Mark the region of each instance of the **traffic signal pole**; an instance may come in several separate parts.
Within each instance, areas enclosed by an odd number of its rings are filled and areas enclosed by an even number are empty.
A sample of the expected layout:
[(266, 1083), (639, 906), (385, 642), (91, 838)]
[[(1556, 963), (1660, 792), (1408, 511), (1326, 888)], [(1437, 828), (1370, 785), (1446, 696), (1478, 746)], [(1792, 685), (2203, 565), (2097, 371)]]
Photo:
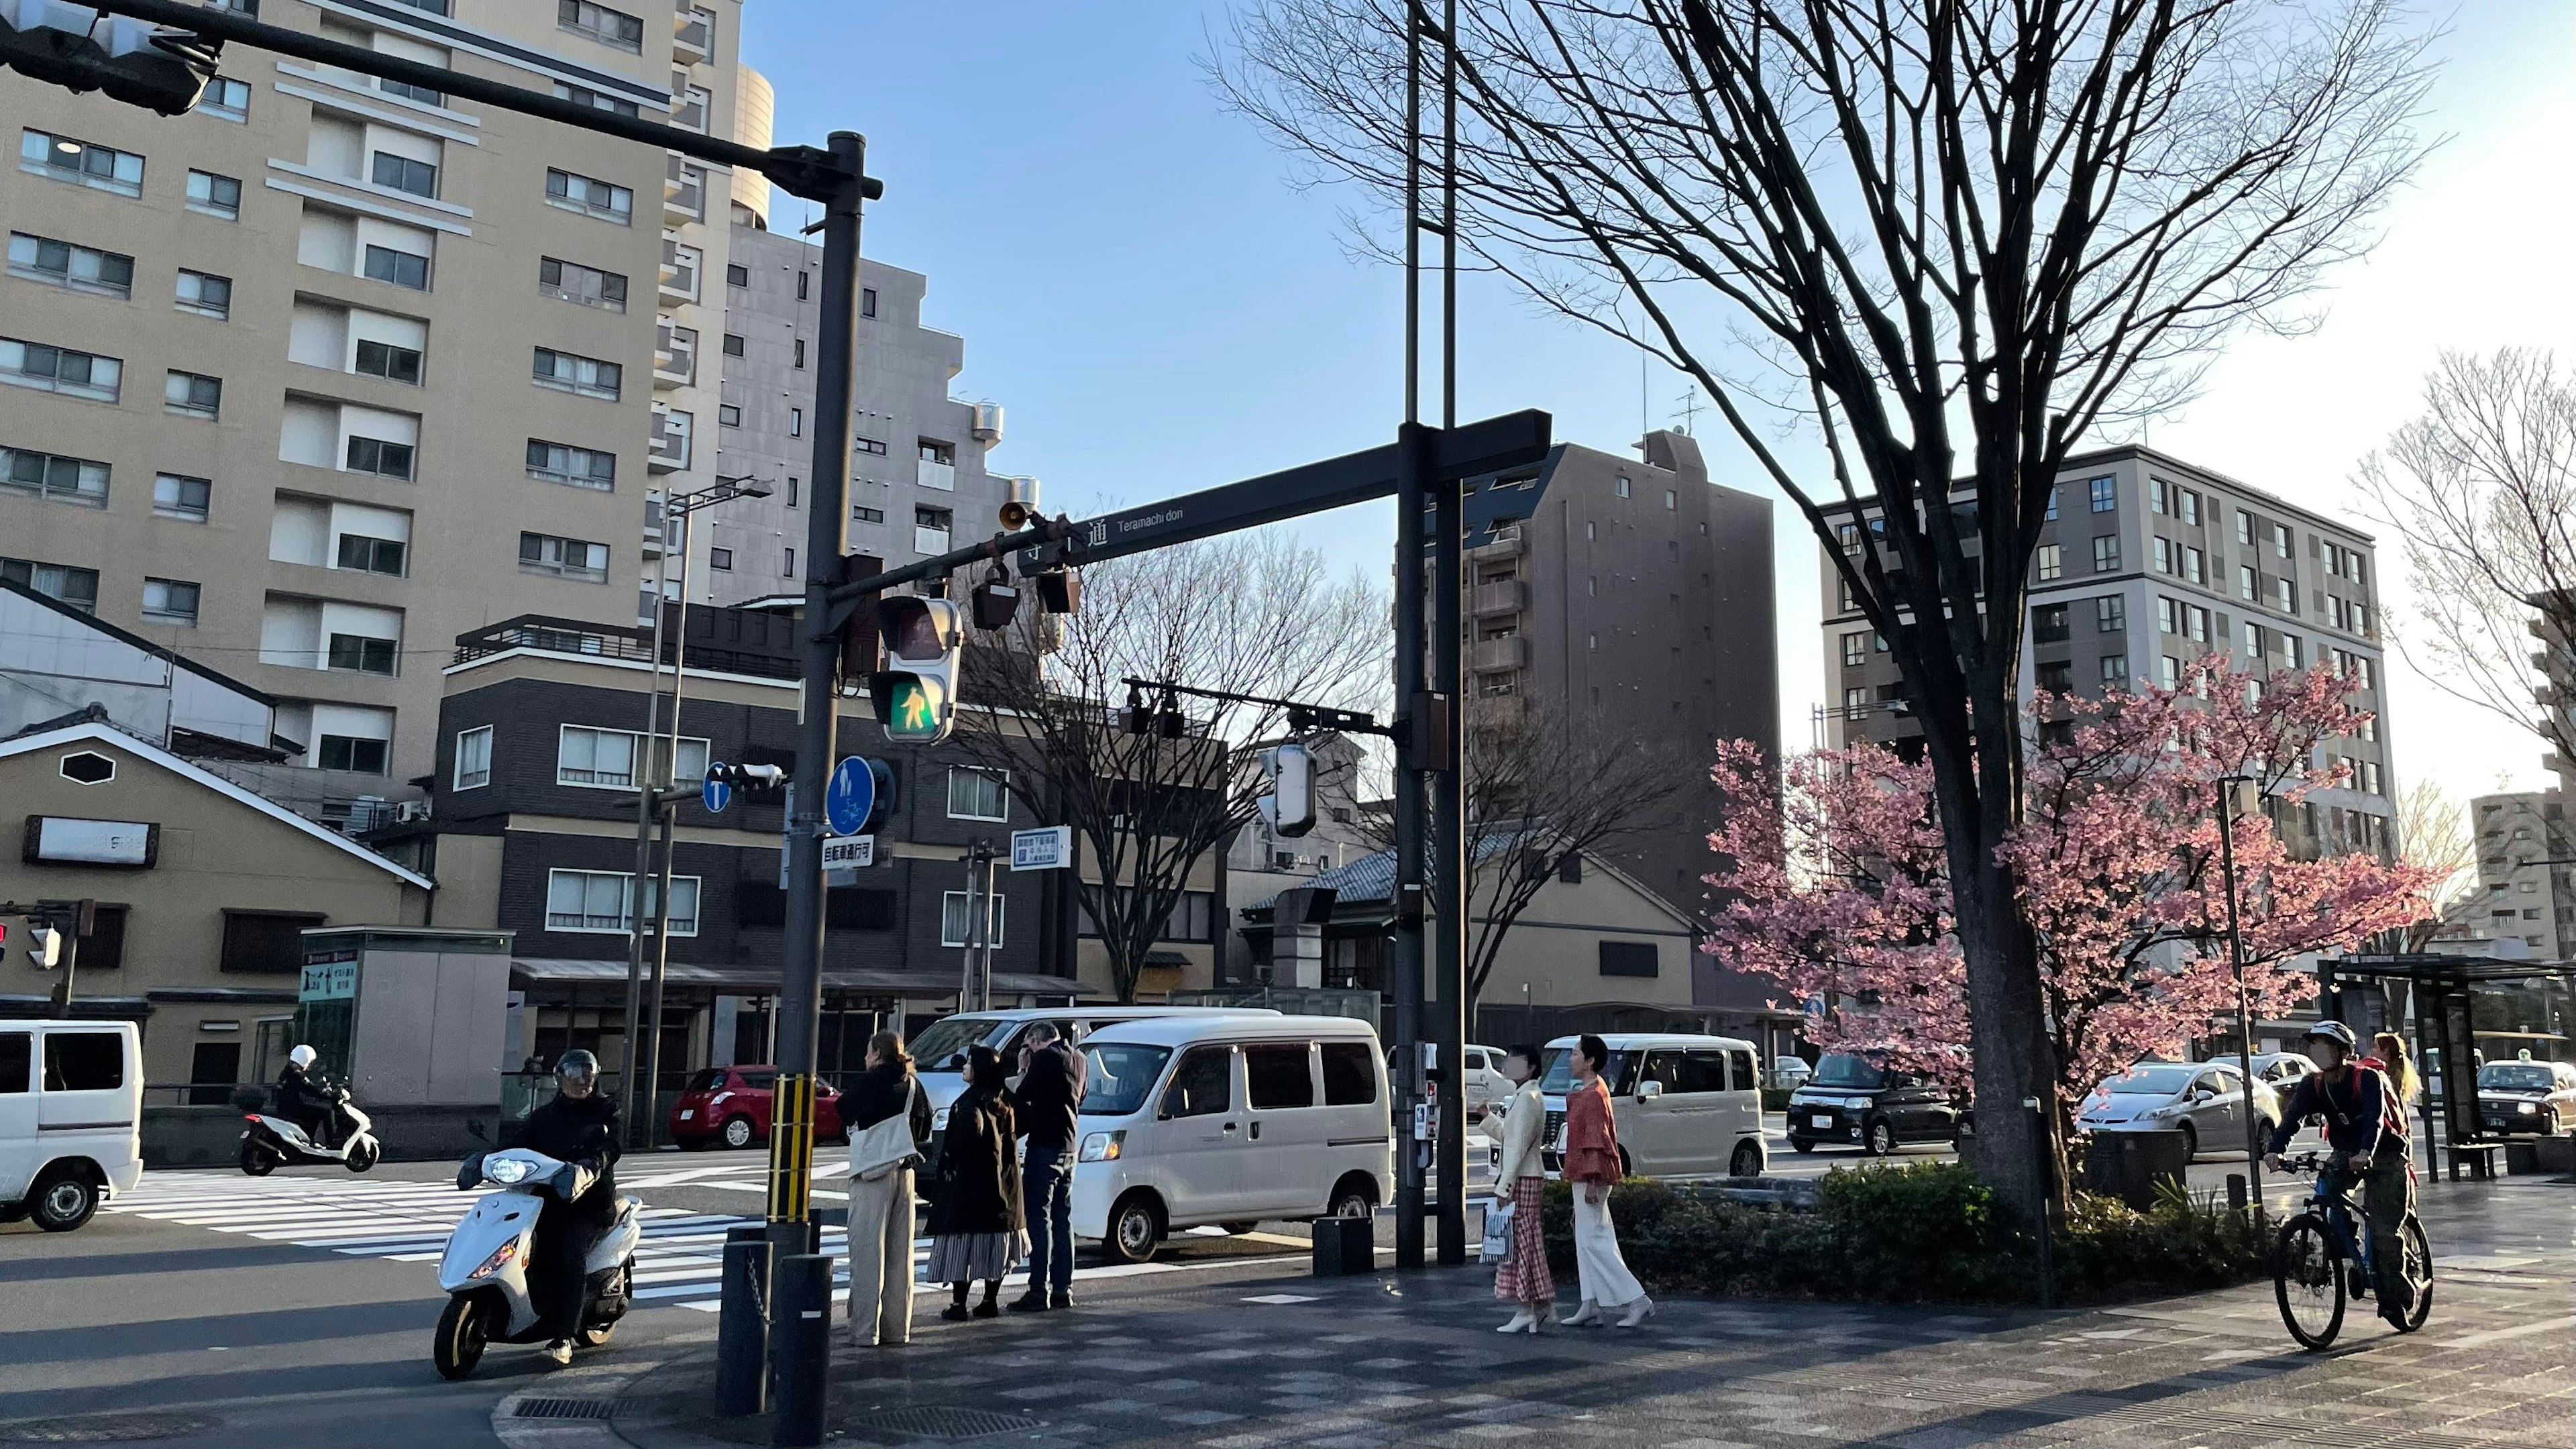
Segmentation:
[[(1465, 817), (1462, 672), (1463, 498), (1457, 479), (1442, 479), (1434, 487), (1431, 690), (1446, 704), (1433, 715), (1437, 768), (1427, 776), (1433, 793), (1433, 915), (1436, 925), (1429, 973), (1437, 1000), (1432, 1026), (1442, 1072), (1437, 1085), (1436, 1175), (1441, 1185), (1436, 1228), (1437, 1260), (1445, 1266), (1467, 1262), (1464, 1208), (1466, 1177), (1463, 1065), (1466, 1022), (1465, 920), (1471, 889), (1464, 843)], [(1440, 236), (1442, 240), (1442, 426), (1445, 431), (1457, 425), (1456, 120), (1456, 52), (1451, 40), (1456, 0), (1445, 0), (1441, 35), (1443, 67)]]

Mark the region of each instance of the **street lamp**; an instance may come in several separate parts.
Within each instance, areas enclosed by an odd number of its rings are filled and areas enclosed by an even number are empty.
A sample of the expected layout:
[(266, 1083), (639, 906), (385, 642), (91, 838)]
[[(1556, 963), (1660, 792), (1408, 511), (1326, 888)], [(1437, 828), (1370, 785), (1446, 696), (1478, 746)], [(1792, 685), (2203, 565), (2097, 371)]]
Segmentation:
[[(773, 492), (767, 481), (752, 477), (720, 478), (712, 486), (691, 492), (666, 494), (662, 504), (663, 546), (657, 559), (647, 723), (637, 769), (637, 862), (629, 895), (630, 959), (624, 1010), (624, 1105), (629, 1143), (647, 1148), (654, 1142), (664, 989), (668, 962), (668, 931), (674, 830), (678, 803), (693, 792), (676, 788), (676, 765), (684, 675), (685, 619), (690, 560), (690, 518), (699, 510), (744, 497), (765, 498)], [(668, 561), (672, 545), (670, 521), (675, 514), (680, 519), (680, 628), (672, 650), (670, 729), (666, 749), (660, 726), (662, 661), (670, 588)], [(651, 935), (656, 945), (647, 1007), (643, 961), (645, 936), (640, 888), (653, 870), (653, 825), (660, 817), (660, 858)], [(651, 1025), (639, 1036), (641, 1021)]]
[(2244, 1086), (2249, 1182), (2254, 1223), (2259, 1231), (2263, 1221), (2261, 1117), (2255, 1109), (2256, 1080), (2251, 1065), (2251, 1019), (2239, 918), (2238, 887), (2233, 851), (2232, 828), (2237, 787), (2257, 783), (2253, 776), (2233, 772), (2216, 780), (2226, 906), (2229, 953), (2237, 1000), (2240, 1065)]

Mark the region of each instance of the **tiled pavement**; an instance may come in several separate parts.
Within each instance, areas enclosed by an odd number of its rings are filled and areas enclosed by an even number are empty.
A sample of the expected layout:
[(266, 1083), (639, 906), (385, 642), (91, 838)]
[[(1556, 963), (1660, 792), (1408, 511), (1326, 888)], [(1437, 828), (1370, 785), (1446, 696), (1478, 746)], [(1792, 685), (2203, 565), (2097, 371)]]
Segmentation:
[[(1075, 1314), (953, 1325), (930, 1319), (909, 1350), (835, 1353), (833, 1421), (837, 1442), (886, 1445), (987, 1444), (1018, 1449), (1484, 1446), (1595, 1441), (1645, 1449), (1811, 1449), (1818, 1440), (1896, 1449), (1956, 1449), (2004, 1443), (2067, 1449), (2478, 1449), (2569, 1444), (2576, 1414), (2569, 1224), (2576, 1195), (2564, 1189), (2499, 1204), (2492, 1194), (2454, 1224), (2434, 1316), (2423, 1333), (2401, 1338), (2357, 1308), (2334, 1352), (2298, 1353), (2279, 1324), (2267, 1285), (2125, 1308), (2056, 1314), (1970, 1312), (1726, 1300), (1674, 1302), (1639, 1332), (1558, 1329), (1535, 1338), (1502, 1338), (1484, 1275), (1474, 1270), (1325, 1281), (1264, 1271), (1093, 1294)], [(708, 1417), (709, 1364), (700, 1356), (631, 1379), (612, 1420), (617, 1435), (642, 1449), (768, 1441), (767, 1422)], [(2427, 1203), (2438, 1245), (2448, 1216)], [(2511, 1230), (2478, 1240), (2479, 1218)]]

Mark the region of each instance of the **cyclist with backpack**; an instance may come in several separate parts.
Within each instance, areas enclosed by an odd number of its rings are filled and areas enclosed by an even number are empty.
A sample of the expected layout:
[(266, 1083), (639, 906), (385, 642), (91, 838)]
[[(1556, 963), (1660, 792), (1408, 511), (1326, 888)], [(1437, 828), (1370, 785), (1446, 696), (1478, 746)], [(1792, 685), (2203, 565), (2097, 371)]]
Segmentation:
[(2305, 1121), (2322, 1117), (2330, 1156), (2329, 1174), (2345, 1193), (2357, 1181), (2367, 1219), (2379, 1311), (2392, 1324), (2404, 1327), (2413, 1307), (2414, 1286), (2405, 1275), (2403, 1226), (2414, 1210), (2414, 1186), (2405, 1106), (2388, 1075), (2359, 1056), (2356, 1035), (2341, 1021), (2321, 1021), (2306, 1032), (2306, 1048), (2319, 1069), (2297, 1085), (2266, 1150), (2266, 1166), (2280, 1172), (2283, 1150)]

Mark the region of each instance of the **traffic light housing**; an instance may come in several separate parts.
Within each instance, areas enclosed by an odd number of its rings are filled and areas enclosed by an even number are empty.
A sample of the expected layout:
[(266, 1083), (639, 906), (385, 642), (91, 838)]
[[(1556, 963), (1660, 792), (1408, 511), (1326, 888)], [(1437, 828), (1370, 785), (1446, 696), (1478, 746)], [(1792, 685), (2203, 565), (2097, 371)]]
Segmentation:
[(1314, 767), (1311, 753), (1304, 745), (1291, 741), (1260, 752), (1258, 758), (1271, 783), (1272, 793), (1258, 801), (1258, 809), (1274, 835), (1284, 838), (1302, 837), (1314, 827), (1316, 816), (1313, 789)]
[(744, 792), (768, 792), (784, 789), (789, 773), (781, 766), (766, 764), (719, 764), (709, 766), (706, 778)]
[(59, 927), (43, 923), (32, 923), (29, 932), (28, 958), (37, 969), (49, 970), (59, 965), (64, 933)]
[(890, 740), (932, 745), (947, 740), (953, 729), (964, 632), (962, 612), (956, 602), (905, 595), (877, 602), (876, 617), (885, 666), (870, 676), (869, 689), (874, 714)]
[(107, 15), (66, 0), (0, 0), (0, 66), (79, 93), (103, 89), (111, 98), (168, 116), (184, 115), (196, 106), (208, 81), (215, 73), (222, 49), (222, 41), (125, 17)]

